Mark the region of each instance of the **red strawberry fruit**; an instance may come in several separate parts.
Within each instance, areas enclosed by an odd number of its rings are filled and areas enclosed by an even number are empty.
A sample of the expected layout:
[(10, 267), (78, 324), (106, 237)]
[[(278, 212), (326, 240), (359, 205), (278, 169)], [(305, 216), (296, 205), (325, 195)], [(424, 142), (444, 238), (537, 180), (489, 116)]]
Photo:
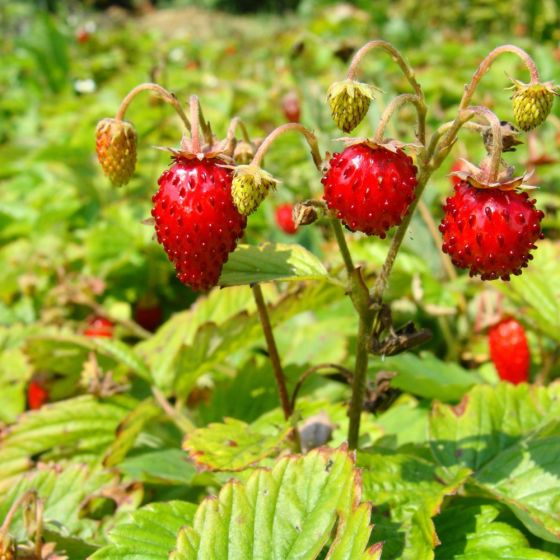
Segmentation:
[(330, 162), (329, 168), (322, 180), (325, 189), (324, 198), (329, 208), (337, 211), (337, 215), (351, 231), (360, 231), (369, 235), (377, 235), (384, 238), (388, 229), (396, 225), (400, 224), (415, 196), (415, 189), (417, 184), (416, 169), (411, 160), (400, 148), (393, 151), (380, 146), (373, 147), (364, 143), (350, 145), (343, 152), (334, 154)]
[(161, 324), (163, 316), (162, 307), (157, 303), (152, 304), (148, 303), (140, 302), (135, 309), (134, 317), (136, 322), (145, 329), (149, 331), (155, 331), (157, 327)]
[(516, 384), (528, 381), (530, 365), (530, 352), (523, 326), (519, 322), (512, 318), (505, 318), (489, 330), (489, 339), (490, 355), (492, 360), (501, 379)]
[(297, 93), (293, 91), (291, 91), (282, 98), (282, 109), (285, 117), (288, 122), (300, 122), (301, 114), (301, 107), (299, 97)]
[(288, 203), (280, 205), (276, 209), (275, 216), (276, 222), (279, 228), (287, 234), (293, 235), (297, 232), (297, 227), (294, 222), (293, 217), (293, 206)]
[(210, 157), (201, 159), (183, 157), (179, 155), (172, 166), (162, 174), (158, 181), (159, 189), (152, 199), (154, 204), (152, 211), (157, 238), (175, 267), (180, 281), (198, 291), (205, 291), (217, 284), (223, 266), (234, 249), (246, 226), (246, 217), (240, 214), (234, 205), (231, 194), (232, 172), (224, 167), (221, 160)]
[(27, 398), (28, 408), (31, 410), (36, 410), (42, 407), (49, 399), (49, 395), (48, 390), (44, 387), (42, 383), (37, 380), (31, 380), (28, 385), (27, 390)]
[(478, 189), (462, 180), (455, 190), (455, 194), (447, 199), (444, 207), (444, 217), (439, 228), (443, 235), (443, 251), (450, 255), (455, 266), (462, 268), (469, 268), (471, 276), (480, 275), (483, 280), (492, 280), (498, 278), (508, 280), (511, 274), (519, 275), (529, 260), (533, 258), (529, 251), (536, 248), (535, 241), (542, 237), (540, 223), (545, 214), (535, 208), (535, 200), (530, 200), (526, 192), (507, 191), (496, 188)]
[(90, 337), (101, 337), (110, 338), (113, 336), (114, 324), (109, 320), (103, 317), (99, 316), (94, 316), (89, 319), (87, 328), (84, 331), (84, 335)]

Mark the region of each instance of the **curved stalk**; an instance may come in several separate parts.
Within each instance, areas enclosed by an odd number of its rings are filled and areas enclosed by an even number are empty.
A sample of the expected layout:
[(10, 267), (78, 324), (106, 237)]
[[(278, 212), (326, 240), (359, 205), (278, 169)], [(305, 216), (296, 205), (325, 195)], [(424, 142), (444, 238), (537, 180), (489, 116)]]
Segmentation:
[(303, 134), (310, 148), (314, 163), (318, 170), (321, 171), (322, 159), (319, 151), (317, 138), (314, 134), (302, 125), (298, 123), (288, 123), (278, 127), (267, 136), (259, 147), (253, 158), (251, 165), (260, 166), (264, 156), (276, 139), (287, 132), (296, 131)]
[(146, 91), (153, 91), (157, 93), (168, 103), (173, 107), (183, 122), (189, 132), (191, 129), (191, 125), (179, 102), (175, 96), (160, 85), (153, 83), (143, 83), (132, 89), (125, 97), (122, 101), (117, 111), (115, 118), (118, 121), (123, 120), (126, 112), (133, 99), (140, 93)]
[(243, 139), (248, 143), (252, 143), (247, 129), (244, 123), (240, 117), (236, 116), (231, 120), (227, 131), (226, 138), (228, 142), (232, 140), (235, 136), (235, 131), (239, 128), (241, 131)]
[(538, 83), (540, 79), (538, 70), (534, 61), (526, 51), (514, 45), (507, 44), (498, 47), (491, 51), (483, 60), (473, 75), (470, 82), (466, 87), (459, 106), (459, 110), (465, 109), (469, 104), (472, 97), (482, 78), (488, 71), (495, 60), (501, 55), (505, 53), (512, 53), (519, 57), (524, 63), (529, 71), (532, 84)]
[(422, 112), (421, 101), (416, 94), (402, 94), (390, 100), (391, 101), (384, 110), (375, 132), (374, 137), (375, 142), (380, 143), (383, 139), (385, 130), (393, 114), (406, 104), (411, 103), (416, 107), (418, 122), (419, 126), (422, 118)]
[(381, 40), (375, 40), (367, 43), (359, 49), (353, 57), (347, 73), (347, 80), (354, 80), (360, 63), (364, 56), (370, 51), (377, 48), (381, 49), (388, 53), (391, 57), (398, 65), (413, 89), (419, 101), (419, 123), (418, 138), (421, 143), (425, 145), (426, 133), (426, 114), (427, 110), (422, 88), (415, 78), (413, 70), (404, 59), (400, 52), (389, 42)]

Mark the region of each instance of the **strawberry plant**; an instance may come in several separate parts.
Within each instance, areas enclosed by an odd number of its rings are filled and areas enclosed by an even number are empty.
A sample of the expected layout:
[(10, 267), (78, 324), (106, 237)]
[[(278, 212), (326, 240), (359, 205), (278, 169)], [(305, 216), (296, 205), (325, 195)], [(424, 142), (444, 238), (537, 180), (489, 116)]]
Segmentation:
[[(554, 169), (540, 154), (555, 123), (555, 84), (542, 81), (533, 58), (516, 46), (504, 44), (483, 57), (481, 48), (455, 44), (467, 62), (480, 64), (465, 88), (441, 73), (451, 73), (456, 54), (442, 48), (438, 65), (421, 44), (412, 56), (417, 72), (389, 41), (368, 41), (361, 49), (328, 51), (337, 23), (326, 17), (312, 21), (313, 39), (285, 54), (286, 41), (260, 37), (262, 51), (240, 48), (213, 23), (214, 48), (143, 35), (142, 54), (169, 51), (150, 71), (153, 80), (177, 85), (177, 95), (155, 82), (137, 84), (145, 70), (127, 72), (127, 64), (100, 56), (91, 67), (129, 91), (119, 104), (115, 96), (101, 96), (95, 109), (73, 99), (62, 81), (52, 105), (70, 103), (52, 123), (51, 147), (15, 143), (22, 162), (6, 157), (6, 191), (0, 192), (0, 261), (8, 271), (0, 286), (0, 558), (69, 559), (409, 559), (524, 558), (549, 560), (560, 557), (560, 445), (559, 408), (560, 278)], [(529, 83), (514, 79), (511, 100), (497, 88), (507, 82), (489, 68), (500, 65)], [(84, 43), (68, 32), (71, 48), (95, 50), (105, 36), (101, 27)], [(30, 126), (13, 113), (7, 135)], [(68, 135), (68, 121), (79, 106), (76, 136)], [(92, 164), (94, 129), (99, 175)], [(258, 51), (271, 54), (248, 65)], [(66, 153), (68, 167), (53, 165)], [(352, 31), (361, 36), (359, 16)], [(515, 174), (513, 162), (528, 168)], [(545, 70), (547, 56), (536, 57)]]

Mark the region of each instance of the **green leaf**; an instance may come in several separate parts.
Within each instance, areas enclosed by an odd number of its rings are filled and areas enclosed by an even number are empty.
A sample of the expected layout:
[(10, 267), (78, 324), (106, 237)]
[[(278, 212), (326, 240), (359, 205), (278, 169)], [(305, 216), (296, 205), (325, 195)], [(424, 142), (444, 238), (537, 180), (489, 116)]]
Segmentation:
[(25, 413), (0, 436), (0, 491), (11, 484), (11, 477), (33, 466), (30, 458), (46, 460), (58, 460), (68, 457), (85, 461), (97, 459), (113, 442), (117, 427), (129, 411), (122, 399), (111, 398), (104, 401), (99, 401), (88, 395), (46, 405), (38, 410)]
[[(215, 290), (206, 298), (201, 298), (190, 310), (176, 315), (169, 321), (149, 340), (137, 346), (138, 351), (150, 365), (155, 384), (164, 391), (174, 390), (180, 394), (188, 394), (195, 384), (197, 379), (218, 363), (222, 363), (234, 352), (250, 347), (263, 337), (251, 290), (247, 287), (234, 287), (226, 290)], [(308, 308), (311, 302), (316, 306), (344, 295), (340, 287), (325, 283), (319, 283), (296, 289), (280, 297), (273, 285), (265, 291), (271, 322), (274, 326)]]
[(455, 363), (445, 362), (428, 353), (423, 353), (420, 357), (408, 352), (396, 356), (377, 359), (370, 363), (369, 369), (376, 372), (380, 369), (397, 372), (397, 376), (391, 380), (391, 385), (397, 388), (425, 398), (435, 398), (446, 401), (453, 401), (458, 400), (474, 385), (481, 380), (474, 372), (468, 372)]
[[(44, 467), (40, 470), (32, 471), (25, 476), (21, 476), (0, 503), (0, 519), (4, 519), (11, 505), (28, 490), (36, 490), (38, 497), (44, 502), (44, 517), (45, 527), (53, 531), (64, 533), (71, 536), (87, 538), (93, 536), (97, 527), (96, 522), (81, 515), (84, 500), (93, 494), (113, 485), (118, 481), (115, 473), (81, 465), (71, 465), (62, 470), (58, 466)], [(27, 538), (21, 511), (15, 517), (9, 531), (18, 541)]]
[(182, 526), (191, 523), (197, 506), (188, 502), (174, 501), (164, 503), (154, 503), (130, 514), (128, 518), (118, 523), (111, 531), (108, 537), (111, 544), (102, 548), (91, 556), (91, 560), (167, 560), (171, 551), (175, 547), (176, 536)]
[(280, 244), (264, 243), (257, 246), (241, 245), (231, 254), (223, 268), (219, 283), (220, 286), (248, 285), (260, 282), (310, 280), (328, 280), (329, 276), (327, 271), (319, 259), (300, 245), (294, 244)]
[(544, 387), (523, 385), (515, 386), (503, 383), (495, 387), (479, 386), (472, 390), (456, 408), (435, 404), (430, 421), (431, 447), (436, 459), (447, 469), (456, 464), (461, 464), (473, 470), (473, 481), (489, 493), (507, 505), (532, 533), (550, 542), (560, 542), (560, 514), (558, 507), (560, 500), (560, 423), (556, 420), (560, 413), (560, 384)]
[(198, 429), (187, 435), (182, 447), (187, 451), (198, 466), (213, 470), (239, 471), (274, 453), (285, 441), (291, 430), (290, 426), (279, 428), (269, 427), (265, 430), (257, 430), (244, 422), (231, 418), (225, 418), (223, 424), (213, 423), (204, 428)]
[(367, 508), (358, 511), (360, 496), (360, 480), (351, 456), (343, 450), (334, 450), (323, 448), (302, 456), (292, 456), (279, 459), (271, 470), (257, 469), (245, 483), (230, 481), (223, 487), (217, 498), (207, 498), (198, 507), (193, 523), (179, 532), (175, 550), (170, 557), (175, 560), (187, 560), (205, 558), (216, 560), (246, 560), (266, 558), (312, 560), (318, 557), (326, 545), (338, 518), (339, 528), (330, 553), (334, 558), (346, 558), (350, 548), (356, 554), (353, 558), (379, 558), (380, 546), (368, 552), (362, 548), (368, 541), (371, 528), (363, 521)]
[[(445, 497), (455, 493), (467, 478), (469, 471), (465, 469), (456, 469), (453, 480), (446, 484), (441, 481), (436, 465), (424, 459), (408, 453), (378, 452), (358, 453), (358, 466), (362, 468), (362, 477), (364, 488), (363, 498), (371, 502), (376, 508), (375, 523), (379, 518), (380, 524), (374, 528), (374, 536), (376, 540), (383, 539), (386, 543), (386, 558), (403, 560), (430, 559), (434, 557), (434, 548), (438, 543), (432, 517), (438, 513)], [(387, 519), (386, 514), (390, 515), (390, 523)]]
[(119, 470), (131, 478), (145, 482), (157, 484), (180, 484), (187, 485), (191, 483), (196, 474), (195, 468), (189, 459), (187, 454), (181, 450), (172, 448), (172, 449), (145, 450), (129, 454), (124, 461), (119, 464)]
[(28, 341), (26, 351), (36, 369), (57, 372), (67, 375), (78, 375), (90, 352), (96, 352), (100, 366), (104, 369), (111, 369), (118, 365), (123, 365), (129, 370), (145, 379), (150, 379), (150, 372), (146, 365), (131, 347), (119, 340), (60, 334), (47, 334), (31, 337)]
[(555, 555), (539, 550), (530, 548), (526, 537), (517, 529), (506, 523), (496, 520), (502, 511), (493, 505), (483, 504), (451, 507), (435, 518), (437, 532), (442, 543), (436, 550), (436, 560), (558, 560)]
[(548, 541), (560, 543), (560, 449), (560, 424), (558, 424), (556, 437), (546, 437), (525, 441), (506, 450), (488, 464), (475, 475), (476, 482), (502, 502), (508, 505), (515, 514), (532, 533)]
[(147, 422), (157, 417), (161, 414), (161, 409), (156, 405), (152, 399), (148, 399), (137, 405), (133, 411), (129, 413), (117, 427), (117, 436), (105, 454), (103, 464), (108, 467), (115, 466), (121, 462), (133, 446), (138, 436)]
[(557, 244), (541, 241), (538, 249), (535, 253), (535, 259), (521, 277), (513, 277), (511, 282), (506, 286), (501, 287), (508, 297), (514, 299), (517, 304), (526, 308), (527, 318), (533, 320), (540, 329), (550, 337), (558, 341), (560, 340), (560, 249)]
[(459, 405), (452, 407), (438, 403), (434, 404), (430, 420), (430, 435), (432, 452), (437, 461), (445, 467), (460, 464), (476, 471), (482, 467), (501, 452), (560, 415), (560, 383), (546, 388), (522, 384), (517, 386), (507, 383), (501, 383), (496, 386), (477, 386), (465, 396)]

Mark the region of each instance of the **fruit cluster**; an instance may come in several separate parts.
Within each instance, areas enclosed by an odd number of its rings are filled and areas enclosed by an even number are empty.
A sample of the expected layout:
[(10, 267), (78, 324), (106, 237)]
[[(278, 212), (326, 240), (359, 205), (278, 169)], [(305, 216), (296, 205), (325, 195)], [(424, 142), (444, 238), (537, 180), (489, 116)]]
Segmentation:
[[(253, 143), (238, 119), (234, 119), (227, 138), (219, 143), (211, 134), (209, 125), (199, 118), (198, 99), (191, 98), (191, 123), (177, 105), (177, 99), (154, 84), (140, 85), (125, 98), (116, 119), (103, 119), (97, 127), (97, 153), (104, 171), (115, 184), (125, 184), (132, 176), (136, 160), (136, 134), (132, 125), (122, 120), (126, 107), (137, 90), (154, 89), (175, 107), (191, 134), (191, 141), (183, 141), (180, 150), (171, 150), (174, 162), (160, 177), (152, 211), (157, 239), (174, 265), (180, 281), (196, 290), (205, 291), (217, 285), (224, 264), (244, 233), (248, 218), (279, 182), (259, 166), (264, 154), (277, 136), (289, 130), (301, 131), (309, 143), (315, 164), (323, 171), (324, 200), (332, 218), (340, 219), (349, 230), (384, 238), (391, 227), (400, 226), (405, 229), (430, 175), (442, 162), (456, 138), (450, 135), (426, 142), (424, 98), (419, 85), (398, 51), (384, 41), (374, 41), (364, 46), (354, 57), (346, 79), (329, 87), (327, 98), (335, 124), (346, 133), (352, 132), (365, 117), (377, 90), (374, 86), (356, 81), (354, 77), (358, 63), (369, 49), (382, 47), (398, 62), (415, 91), (414, 95), (401, 95), (389, 104), (373, 139), (347, 138), (345, 148), (324, 163), (318, 150), (316, 138), (299, 123), (300, 113), (292, 110), (297, 99), (294, 95), (283, 100), (283, 109), (291, 123), (284, 125), (269, 135), (255, 152)], [(531, 252), (542, 235), (540, 224), (543, 214), (524, 190), (528, 188), (523, 177), (516, 179), (501, 159), (502, 152), (513, 150), (518, 141), (516, 129), (507, 123), (499, 130), (497, 117), (486, 108), (468, 106), (468, 101), (485, 70), (500, 53), (519, 51), (505, 46), (490, 52), (466, 90), (458, 117), (451, 127), (456, 135), (461, 125), (474, 116), (483, 117), (490, 126), (479, 125), (489, 156), (479, 169), (470, 164), (453, 178), (456, 192), (446, 200), (440, 229), (443, 239), (442, 249), (457, 267), (469, 269), (471, 276), (479, 275), (483, 280), (508, 280), (511, 274), (518, 275), (532, 258)], [(513, 114), (520, 129), (530, 130), (541, 124), (550, 112), (557, 89), (552, 83), (540, 83), (536, 69), (526, 58), (532, 79), (528, 85), (514, 80), (512, 102)], [(406, 152), (406, 145), (383, 139), (384, 126), (393, 112), (405, 102), (412, 102), (417, 109), (419, 125), (416, 164)], [(283, 230), (290, 234), (295, 232), (290, 210), (283, 207), (277, 211), (277, 220)], [(245, 140), (237, 142), (233, 135), (236, 125), (242, 126)], [(199, 137), (200, 130), (204, 135), (204, 144)]]

